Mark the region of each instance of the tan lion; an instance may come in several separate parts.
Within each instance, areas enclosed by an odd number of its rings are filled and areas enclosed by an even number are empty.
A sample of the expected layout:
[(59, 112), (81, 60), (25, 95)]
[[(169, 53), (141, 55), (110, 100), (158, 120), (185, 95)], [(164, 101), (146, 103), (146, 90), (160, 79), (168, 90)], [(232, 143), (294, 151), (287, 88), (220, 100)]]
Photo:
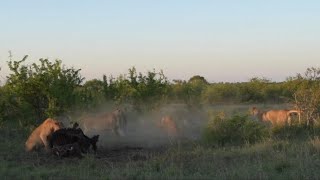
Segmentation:
[(297, 110), (276, 110), (262, 111), (255, 107), (251, 108), (251, 115), (255, 116), (256, 117), (261, 121), (268, 122), (268, 121), (272, 123), (273, 126), (278, 125), (283, 125), (287, 124), (291, 125), (291, 114), (293, 113), (297, 113), (299, 117), (299, 121), (300, 123), (300, 119), (301, 111)]
[(158, 126), (162, 128), (167, 132), (168, 136), (173, 137), (177, 137), (178, 135), (178, 130), (176, 122), (175, 122), (171, 116), (164, 116), (164, 118), (163, 116), (158, 124)]
[(49, 150), (49, 139), (48, 139), (52, 134), (54, 132), (62, 128), (62, 124), (54, 119), (48, 118), (39, 126), (32, 132), (25, 144), (25, 148), (28, 152), (33, 150), (41, 146), (44, 146), (47, 151)]
[(84, 118), (82, 118), (82, 125), (84, 129), (85, 135), (88, 131), (93, 130), (100, 130), (98, 131), (105, 130), (110, 130), (119, 136), (125, 136), (125, 134), (127, 126), (127, 122), (126, 117), (124, 113), (121, 109), (117, 109), (112, 112), (110, 112), (98, 115), (92, 116), (88, 116)]

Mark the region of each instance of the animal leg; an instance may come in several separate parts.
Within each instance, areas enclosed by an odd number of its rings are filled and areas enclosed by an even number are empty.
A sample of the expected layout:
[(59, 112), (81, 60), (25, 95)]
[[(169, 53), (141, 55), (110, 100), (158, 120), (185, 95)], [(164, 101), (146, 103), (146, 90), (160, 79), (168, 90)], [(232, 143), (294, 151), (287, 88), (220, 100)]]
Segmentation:
[(25, 150), (28, 152), (33, 151), (31, 150), (35, 149), (35, 143), (30, 143), (32, 142), (27, 141), (25, 145)]
[(45, 149), (48, 153), (50, 151), (49, 142), (48, 144), (48, 139), (47, 138), (49, 137), (45, 136), (47, 135), (41, 134), (40, 137), (45, 147)]
[(288, 121), (288, 125), (291, 126), (291, 120), (292, 122), (291, 117), (289, 114)]
[(125, 136), (124, 132), (120, 129), (117, 129), (116, 131), (118, 135), (122, 136), (121, 137)]

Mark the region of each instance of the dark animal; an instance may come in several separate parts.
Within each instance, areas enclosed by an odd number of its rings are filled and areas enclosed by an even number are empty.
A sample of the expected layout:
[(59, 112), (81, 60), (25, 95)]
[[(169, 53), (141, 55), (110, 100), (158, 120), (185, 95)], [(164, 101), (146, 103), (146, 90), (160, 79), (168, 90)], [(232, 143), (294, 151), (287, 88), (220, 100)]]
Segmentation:
[(52, 149), (53, 154), (57, 155), (59, 157), (65, 157), (76, 156), (80, 158), (82, 157), (81, 152), (81, 151), (80, 147), (78, 143), (72, 143), (74, 144), (69, 144), (58, 146), (54, 146)]
[(93, 151), (96, 152), (97, 148), (96, 144), (99, 138), (99, 135), (94, 136), (91, 138), (87, 137), (80, 128), (77, 128), (79, 124), (75, 123), (72, 128), (66, 128), (60, 129), (54, 132), (51, 137), (49, 142), (54, 154), (62, 157), (74, 155), (79, 156), (83, 153), (88, 153), (91, 146), (92, 146)]

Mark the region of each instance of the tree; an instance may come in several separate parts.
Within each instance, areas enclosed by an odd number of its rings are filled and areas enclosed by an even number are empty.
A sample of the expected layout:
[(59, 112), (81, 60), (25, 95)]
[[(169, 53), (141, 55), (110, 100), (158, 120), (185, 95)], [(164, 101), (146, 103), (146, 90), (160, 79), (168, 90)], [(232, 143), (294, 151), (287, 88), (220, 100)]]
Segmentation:
[(188, 80), (188, 83), (199, 83), (208, 84), (207, 80), (202, 76), (198, 75), (196, 75), (192, 77)]
[(14, 61), (10, 60), (8, 63), (11, 73), (9, 74), (7, 84), (11, 91), (15, 93), (18, 104), (26, 103), (30, 106), (36, 117), (37, 123), (47, 117), (52, 117), (66, 112), (74, 103), (76, 98), (74, 92), (75, 88), (81, 84), (84, 78), (81, 77), (80, 73), (80, 69), (67, 68), (62, 64), (61, 60), (56, 60), (52, 63), (47, 59), (40, 59), (38, 64), (34, 63), (30, 65), (25, 65), (23, 64), (29, 56), (25, 56), (21, 61)]
[(266, 98), (265, 93), (266, 89), (271, 83), (271, 81), (265, 78), (261, 78), (255, 77), (249, 80), (249, 82), (243, 83), (242, 83), (240, 87), (241, 101), (244, 102), (256, 102), (254, 103), (261, 102), (266, 102), (267, 99)]
[(208, 84), (207, 80), (203, 77), (198, 75), (194, 75), (196, 76), (191, 77), (186, 85), (187, 86), (186, 88), (187, 92), (188, 100), (187, 104), (190, 106), (194, 106), (192, 107), (199, 106), (201, 103), (201, 96), (206, 88), (207, 88)]
[(202, 95), (202, 99), (204, 103), (208, 103), (211, 104), (215, 103), (234, 102), (234, 103), (239, 101), (239, 97), (238, 99), (239, 93), (239, 89), (238, 87), (239, 85), (232, 83), (215, 83), (207, 86), (207, 88), (203, 91)]
[(168, 96), (170, 87), (169, 86), (169, 82), (167, 78), (164, 74), (163, 71), (157, 72), (154, 70), (152, 71), (148, 71), (146, 75), (139, 73), (138, 78), (138, 85), (136, 88), (136, 95), (134, 99), (134, 103), (139, 109), (143, 108), (149, 110), (153, 110), (157, 108), (161, 104), (165, 102)]
[(316, 68), (312, 67), (313, 68), (307, 68), (306, 73), (305, 71), (304, 75), (298, 73), (296, 77), (292, 77), (288, 80), (295, 82), (296, 84), (296, 90), (293, 95), (294, 97), (294, 101), (296, 105), (296, 108), (303, 111), (302, 115), (304, 116), (307, 122), (308, 126), (310, 122), (314, 122), (318, 120), (320, 115), (320, 68)]
[(93, 79), (93, 80), (86, 81), (83, 85), (78, 87), (76, 90), (77, 104), (77, 108), (86, 109), (90, 109), (95, 108), (104, 103), (106, 99), (105, 92), (105, 82), (97, 79)]

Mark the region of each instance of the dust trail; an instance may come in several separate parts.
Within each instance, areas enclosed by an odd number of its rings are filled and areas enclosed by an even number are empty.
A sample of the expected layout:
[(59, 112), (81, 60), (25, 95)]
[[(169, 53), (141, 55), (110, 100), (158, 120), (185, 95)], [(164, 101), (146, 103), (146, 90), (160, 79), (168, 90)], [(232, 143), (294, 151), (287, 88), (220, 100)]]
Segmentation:
[[(178, 140), (195, 140), (200, 138), (203, 127), (207, 120), (207, 114), (204, 110), (194, 109), (196, 110), (191, 110), (184, 105), (180, 104), (170, 104), (162, 107), (156, 112), (151, 112), (139, 113), (130, 108), (126, 107), (125, 112), (127, 120), (127, 129), (126, 136), (120, 137), (109, 131), (95, 131), (91, 130), (86, 134), (90, 137), (97, 134), (100, 135), (98, 143), (100, 147), (108, 148), (131, 147), (136, 147), (151, 148), (164, 146), (175, 142)], [(166, 130), (158, 126), (160, 119), (166, 115), (170, 115), (177, 125), (179, 137), (175, 139), (167, 135)], [(109, 104), (107, 105), (93, 110), (90, 114), (96, 114), (102, 112), (110, 112), (117, 107)], [(70, 121), (66, 123), (70, 128), (72, 122), (79, 122), (81, 129), (81, 116), (86, 113), (76, 111)]]

